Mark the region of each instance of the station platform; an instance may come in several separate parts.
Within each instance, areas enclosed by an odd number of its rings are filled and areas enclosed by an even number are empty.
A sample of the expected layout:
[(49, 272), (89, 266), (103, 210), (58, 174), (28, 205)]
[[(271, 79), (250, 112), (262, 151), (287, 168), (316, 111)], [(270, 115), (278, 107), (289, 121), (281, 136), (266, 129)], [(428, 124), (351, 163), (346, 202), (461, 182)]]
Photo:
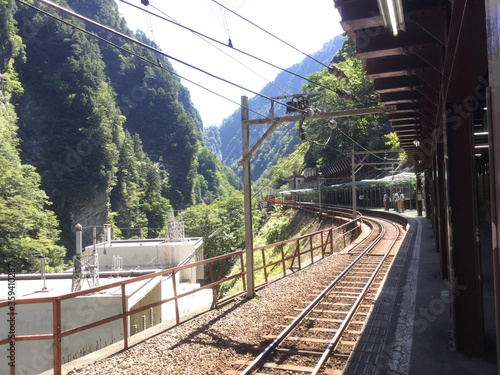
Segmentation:
[[(498, 374), (496, 348), (492, 280), (483, 280), (485, 295), (484, 301), (485, 319), (485, 351), (481, 353), (462, 353), (455, 350), (451, 334), (452, 326), (450, 315), (450, 299), (447, 281), (440, 277), (439, 255), (435, 248), (434, 235), (431, 220), (417, 214), (416, 209), (398, 213), (392, 210), (386, 211), (382, 208), (371, 209), (363, 207), (359, 210), (366, 216), (396, 215), (407, 220), (409, 225), (407, 233), (381, 292), (374, 305), (367, 324), (346, 369), (345, 374), (395, 374), (415, 375), (419, 374), (456, 375), (479, 374), (483, 375)], [(484, 261), (488, 263), (487, 254)]]

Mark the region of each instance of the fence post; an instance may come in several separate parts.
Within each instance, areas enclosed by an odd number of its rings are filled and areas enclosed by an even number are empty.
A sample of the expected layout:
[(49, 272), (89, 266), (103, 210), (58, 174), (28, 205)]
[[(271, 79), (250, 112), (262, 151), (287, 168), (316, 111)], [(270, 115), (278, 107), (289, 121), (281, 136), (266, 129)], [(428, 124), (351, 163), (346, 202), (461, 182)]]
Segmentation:
[(245, 273), (245, 265), (243, 257), (243, 253), (240, 253), (240, 259), (241, 263), (242, 275), (243, 291), (246, 291), (246, 285)]
[(324, 233), (322, 230), (321, 235), (321, 246), (322, 258), (325, 258), (325, 254), (324, 237)]
[(333, 255), (333, 229), (331, 228), (329, 229), (330, 243), (330, 251)]
[(61, 343), (61, 301), (60, 297), (56, 297), (53, 301), (53, 369), (55, 375), (60, 375), (62, 372), (62, 366)]
[(263, 269), (264, 270), (265, 282), (267, 285), (268, 281), (267, 270), (265, 256), (265, 248), (264, 248), (260, 250), (262, 251), (262, 253)]
[(314, 262), (314, 253), (313, 255), (314, 249), (313, 241), (313, 237), (312, 233), (309, 237), (310, 250), (311, 260), (311, 264), (315, 263)]
[(126, 297), (126, 293), (125, 291), (126, 287), (124, 283), (121, 284), (122, 302), (122, 312), (123, 316), (122, 319), (123, 327), (124, 345), (124, 349), (128, 349), (128, 326), (127, 317), (126, 312), (127, 314)]
[(176, 271), (172, 272), (172, 279), (173, 285), (174, 301), (176, 317), (176, 325), (179, 325), (180, 321), (179, 311), (178, 304), (177, 294), (175, 276), (175, 272)]
[[(212, 287), (213, 297), (213, 305), (216, 306), (218, 301), (218, 288), (215, 286)], [(214, 281), (213, 264), (211, 261), (209, 264), (209, 268), (211, 280), (212, 283), (214, 283)]]
[(343, 245), (345, 249), (346, 246), (345, 231), (345, 226), (342, 226), (343, 240)]
[(280, 246), (281, 251), (282, 261), (283, 273), (283, 277), (286, 277), (286, 265), (284, 253), (283, 244), (282, 242)]
[(297, 238), (296, 245), (296, 251), (298, 259), (298, 265), (299, 271), (301, 268), (301, 260), (300, 243), (298, 239)]

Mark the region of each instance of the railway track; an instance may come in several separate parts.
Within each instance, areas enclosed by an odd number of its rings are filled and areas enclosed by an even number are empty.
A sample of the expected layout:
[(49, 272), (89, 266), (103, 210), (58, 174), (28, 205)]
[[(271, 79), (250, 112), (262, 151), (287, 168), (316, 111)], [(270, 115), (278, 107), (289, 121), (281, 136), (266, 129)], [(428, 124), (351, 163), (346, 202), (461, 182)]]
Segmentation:
[(401, 226), (381, 219), (365, 218), (364, 220), (371, 228), (369, 235), (349, 251), (339, 256), (343, 257), (340, 268), (335, 271), (336, 277), (322, 290), (313, 290), (309, 296), (304, 296), (303, 305), (295, 308), (297, 315), (287, 316), (291, 323), (277, 328), (277, 334), (264, 336), (265, 341), (273, 340), (251, 361), (240, 361), (234, 364), (233, 370), (228, 370), (223, 374), (342, 374), (351, 353), (354, 349), (363, 327), (368, 317), (374, 300), (397, 251), (398, 243), (403, 234)]

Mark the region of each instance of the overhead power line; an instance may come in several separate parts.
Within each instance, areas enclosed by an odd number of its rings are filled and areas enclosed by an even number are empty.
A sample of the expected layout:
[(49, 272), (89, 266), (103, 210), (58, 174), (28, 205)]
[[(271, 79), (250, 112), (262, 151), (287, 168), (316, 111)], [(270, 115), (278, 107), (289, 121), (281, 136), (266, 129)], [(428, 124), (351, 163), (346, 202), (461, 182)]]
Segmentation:
[[(195, 32), (192, 33), (219, 51), (227, 56), (253, 73), (269, 83), (284, 93), (289, 94), (285, 90), (278, 86), (273, 82), (264, 77), (260, 74), (234, 57), (227, 53), (216, 45), (211, 43), (212, 42), (201, 35)], [(182, 27), (180, 23), (170, 16), (161, 10), (151, 4), (148, 5), (160, 13), (169, 18), (173, 21), (178, 25)], [(125, 2), (123, 3), (130, 4)]]
[[(36, 0), (39, 2), (83, 21), (104, 30), (109, 32), (129, 41), (172, 60), (180, 63), (209, 76), (258, 96), (276, 103), (286, 106), (286, 104), (255, 91), (251, 90), (247, 88), (211, 73), (165, 53), (158, 49), (131, 37), (93, 20), (66, 8), (47, 0)], [(28, 4), (20, 0), (15, 0), (26, 5)]]
[[(263, 98), (282, 105), (287, 106), (287, 105), (272, 98), (249, 89), (211, 73), (169, 55), (158, 49), (148, 45), (131, 37), (81, 15), (73, 11), (51, 2), (47, 0), (37, 0), (37, 1), (83, 21), (97, 27), (116, 35), (151, 51), (164, 56), (172, 60), (180, 63), (214, 78)], [(21, 0), (15, 0), (26, 5), (30, 6), (30, 5)], [(261, 114), (259, 115), (263, 117), (268, 117)]]
[[(225, 96), (203, 86), (176, 73), (161, 65), (159, 65), (157, 61), (153, 61), (139, 55), (97, 35), (82, 28), (56, 16), (37, 7), (31, 4), (25, 2), (21, 0), (15, 0), (18, 2), (35, 10), (40, 13), (52, 18), (73, 28), (77, 30), (101, 41), (125, 53), (133, 56), (143, 61), (178, 77), (201, 88), (230, 102), (239, 106), (241, 104)], [(252, 109), (248, 108), (252, 112), (264, 118), (268, 118), (268, 117)]]
[[(284, 68), (282, 68), (263, 59), (239, 49), (234, 47), (231, 48), (231, 49), (272, 67), (287, 73), (295, 76), (308, 82), (330, 91), (334, 92), (338, 95), (338, 90), (332, 89), (329, 87), (325, 86), (318, 82), (309, 79), (301, 75)], [(215, 43), (217, 43), (229, 48), (227, 44), (216, 39), (208, 36), (202, 33), (178, 23), (168, 19), (146, 9), (140, 7), (129, 2), (125, 0), (118, 0), (121, 2), (128, 5), (133, 7), (141, 11), (146, 12), (165, 21), (173, 24), (184, 29), (201, 36)], [(319, 63), (326, 67), (329, 67), (320, 62)]]
[(212, 0), (213, 2), (232, 13), (242, 19), (261, 30), (262, 31), (276, 39), (290, 47), (309, 58), (327, 68), (328, 68), (328, 66), (311, 56), (295, 47), (289, 43), (278, 37), (261, 27), (244, 17), (240, 15), (234, 11), (215, 0)]

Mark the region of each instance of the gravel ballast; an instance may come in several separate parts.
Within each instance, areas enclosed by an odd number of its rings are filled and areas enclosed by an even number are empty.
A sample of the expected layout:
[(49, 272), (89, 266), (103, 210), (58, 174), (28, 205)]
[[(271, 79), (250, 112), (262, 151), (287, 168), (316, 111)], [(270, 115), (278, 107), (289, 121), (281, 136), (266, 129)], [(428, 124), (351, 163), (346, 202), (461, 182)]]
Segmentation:
[(324, 287), (326, 281), (335, 279), (335, 265), (343, 255), (334, 254), (301, 270), (280, 279), (257, 291), (257, 297), (251, 300), (242, 299), (206, 313), (178, 326), (174, 327), (131, 348), (82, 368), (71, 370), (69, 374), (186, 374), (194, 375), (223, 374), (226, 370), (234, 369), (233, 363), (238, 360), (251, 360), (256, 353), (254, 347), (268, 344), (270, 340), (265, 340), (262, 336), (278, 334), (282, 329), (278, 325), (290, 324), (285, 317), (298, 315), (297, 307), (306, 307), (301, 303), (308, 294)]

